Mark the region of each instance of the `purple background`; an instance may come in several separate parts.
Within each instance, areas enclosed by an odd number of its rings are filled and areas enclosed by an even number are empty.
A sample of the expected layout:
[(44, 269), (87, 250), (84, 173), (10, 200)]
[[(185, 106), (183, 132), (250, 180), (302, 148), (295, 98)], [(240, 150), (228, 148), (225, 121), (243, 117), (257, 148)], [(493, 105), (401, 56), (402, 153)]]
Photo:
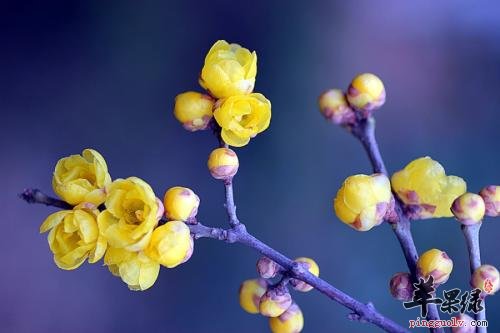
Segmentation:
[[(101, 265), (85, 265), (73, 272), (60, 271), (53, 263), (44, 235), (38, 235), (38, 226), (53, 209), (23, 204), (16, 196), (23, 188), (34, 186), (51, 193), (51, 173), (57, 159), (91, 146), (104, 154), (113, 178), (137, 175), (150, 183), (160, 197), (168, 186), (181, 185), (193, 188), (201, 197), (200, 219), (209, 225), (225, 225), (222, 185), (210, 178), (204, 163), (215, 142), (208, 133), (188, 134), (171, 115), (174, 95), (187, 90), (199, 89), (197, 79), (206, 51), (217, 38), (238, 42), (258, 52), (259, 64), (256, 91), (264, 93), (274, 104), (271, 127), (238, 152), (242, 166), (234, 183), (240, 218), (254, 234), (290, 256), (311, 256), (321, 265), (321, 276), (359, 299), (374, 302), (379, 310), (403, 324), (418, 316), (418, 310), (406, 310), (387, 293), (388, 280), (394, 272), (405, 270), (405, 262), (394, 237), (386, 225), (361, 234), (341, 224), (333, 214), (331, 201), (343, 179), (353, 173), (370, 173), (369, 163), (359, 144), (343, 131), (324, 122), (315, 103), (320, 92), (331, 87), (345, 88), (356, 73), (367, 71), (379, 74), (387, 88), (387, 104), (377, 113), (379, 141), (389, 169), (394, 172), (416, 157), (429, 155), (441, 162), (449, 172), (466, 178), (470, 190), (475, 192), (485, 185), (499, 182), (500, 38), (500, 2), (490, 1), (214, 1), (134, 1), (0, 2), (0, 132), (2, 192), (0, 300), (0, 332), (170, 332), (262, 332), (268, 329), (266, 319), (244, 313), (237, 304), (237, 289), (242, 280), (255, 276), (254, 264), (258, 256), (249, 249), (208, 240), (197, 241), (191, 261), (175, 270), (163, 269), (154, 287), (145, 292), (132, 292)], [(458, 224), (451, 219), (415, 222), (414, 231), (419, 252), (434, 247), (447, 251), (456, 266), (447, 287), (468, 288), (467, 254)], [(315, 292), (293, 295), (305, 314), (305, 332), (375, 332), (373, 327), (345, 320), (348, 311)], [(500, 267), (498, 248), (499, 221), (487, 219), (482, 231), (483, 261)], [(491, 333), (500, 330), (500, 297), (487, 299)]]

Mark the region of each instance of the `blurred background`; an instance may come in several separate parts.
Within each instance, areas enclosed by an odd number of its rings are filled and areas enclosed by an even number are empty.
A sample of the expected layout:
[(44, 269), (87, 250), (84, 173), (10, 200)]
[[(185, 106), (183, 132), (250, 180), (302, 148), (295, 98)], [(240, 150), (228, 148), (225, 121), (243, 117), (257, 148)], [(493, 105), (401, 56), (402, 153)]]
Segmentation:
[[(238, 151), (241, 167), (234, 184), (239, 216), (255, 235), (291, 257), (308, 256), (318, 260), (323, 278), (362, 301), (373, 301), (379, 310), (404, 325), (419, 315), (418, 309), (407, 310), (389, 295), (387, 286), (392, 273), (407, 270), (397, 242), (387, 224), (361, 234), (338, 222), (332, 211), (332, 199), (344, 178), (354, 173), (368, 173), (372, 170), (359, 143), (341, 129), (324, 121), (317, 108), (317, 96), (326, 88), (346, 88), (354, 74), (369, 71), (381, 76), (387, 88), (387, 104), (376, 113), (379, 143), (389, 169), (395, 172), (416, 157), (428, 155), (441, 162), (449, 173), (464, 177), (473, 193), (485, 185), (500, 182), (498, 143), (500, 139), (500, 2), (491, 1), (246, 1), (214, 0), (210, 1), (94, 1), (38, 2), (1, 1), (0, 8), (0, 109), (1, 185), (0, 198), (3, 213), (1, 221), (0, 330), (4, 332), (166, 332), (170, 333), (213, 332), (266, 332), (267, 319), (245, 313), (238, 305), (237, 290), (242, 280), (254, 277), (257, 254), (250, 249), (209, 240), (197, 240), (191, 261), (173, 270), (163, 269), (154, 287), (144, 292), (132, 292), (98, 263), (67, 272), (54, 266), (45, 235), (38, 234), (39, 224), (55, 209), (24, 204), (16, 195), (26, 187), (37, 187), (51, 194), (51, 174), (57, 159), (91, 146), (104, 154), (113, 178), (138, 176), (150, 183), (160, 197), (169, 186), (180, 185), (192, 188), (201, 198), (199, 217), (205, 224), (225, 226), (222, 185), (209, 176), (205, 161), (216, 142), (208, 132), (188, 133), (172, 117), (173, 99), (180, 91), (201, 90), (196, 81), (207, 50), (218, 38), (237, 42), (259, 53), (256, 91), (264, 93), (273, 103), (272, 126)], [(445, 250), (455, 262), (455, 269), (446, 287), (468, 289), (467, 253), (458, 223), (450, 219), (415, 222), (414, 233), (419, 252), (435, 247)], [(377, 328), (346, 320), (347, 310), (314, 292), (293, 295), (305, 314), (305, 332), (379, 332)], [(500, 267), (499, 245), (500, 221), (486, 219), (482, 232), (483, 261)], [(500, 296), (487, 299), (491, 333), (500, 331)]]

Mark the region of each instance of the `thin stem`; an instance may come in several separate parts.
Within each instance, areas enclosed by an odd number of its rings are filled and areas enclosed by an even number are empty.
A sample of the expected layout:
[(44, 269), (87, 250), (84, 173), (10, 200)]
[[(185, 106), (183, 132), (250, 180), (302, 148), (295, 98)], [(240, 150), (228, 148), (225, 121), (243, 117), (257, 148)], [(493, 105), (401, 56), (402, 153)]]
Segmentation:
[[(372, 323), (387, 332), (394, 333), (409, 333), (409, 331), (388, 318), (379, 313), (375, 308), (372, 303), (365, 304), (355, 299), (336, 288), (324, 280), (313, 275), (303, 267), (286, 256), (272, 248), (247, 232), (245, 226), (241, 223), (229, 229), (215, 228), (206, 226), (200, 223), (188, 225), (195, 239), (208, 238), (231, 243), (238, 243), (250, 247), (279, 264), (286, 270), (287, 276), (298, 279), (307, 283), (326, 296), (353, 311), (349, 318), (356, 321)], [(39, 203), (62, 208), (72, 207), (61, 200), (49, 197), (38, 190), (28, 190), (20, 197), (30, 203)]]
[(225, 205), (227, 213), (229, 219), (229, 223), (231, 227), (234, 227), (240, 224), (240, 222), (237, 216), (236, 211), (236, 206), (234, 202), (233, 185), (233, 181), (234, 180), (230, 179), (224, 182), (225, 190), (225, 198), (226, 200)]
[(43, 204), (47, 206), (51, 206), (63, 209), (72, 209), (71, 205), (61, 200), (50, 197), (46, 195), (37, 189), (27, 188), (23, 192), (19, 194), (19, 197), (27, 202), (33, 204), (31, 203)]
[[(469, 255), (469, 259), (471, 276), (477, 268), (478, 269), (481, 265), (480, 245), (479, 238), (479, 233), (482, 223), (482, 222), (471, 225), (462, 225), (461, 228), (465, 238)], [(484, 309), (475, 315), (475, 320), (486, 320), (486, 308), (484, 300), (483, 302)], [(487, 333), (487, 327), (478, 327), (477, 330), (478, 333)]]
[(360, 140), (367, 153), (375, 173), (379, 173), (388, 174), (385, 164), (381, 155), (375, 135), (375, 119), (372, 117), (365, 119), (360, 119), (353, 125), (351, 129), (352, 133), (356, 138)]
[[(371, 116), (366, 119), (358, 118), (356, 122), (350, 128), (351, 132), (362, 144), (370, 160), (374, 173), (382, 173), (388, 175), (386, 167), (379, 149), (375, 134), (375, 119)], [(396, 223), (392, 223), (393, 230), (399, 242), (412, 277), (415, 282), (417, 281), (416, 268), (416, 264), (419, 256), (412, 235), (410, 222), (403, 212), (403, 208), (401, 203), (395, 195), (395, 211), (397, 215), (397, 219)], [(436, 304), (428, 304), (428, 311), (427, 320), (439, 320), (440, 318)], [(431, 328), (430, 331), (436, 333), (444, 333), (444, 329), (440, 328)]]

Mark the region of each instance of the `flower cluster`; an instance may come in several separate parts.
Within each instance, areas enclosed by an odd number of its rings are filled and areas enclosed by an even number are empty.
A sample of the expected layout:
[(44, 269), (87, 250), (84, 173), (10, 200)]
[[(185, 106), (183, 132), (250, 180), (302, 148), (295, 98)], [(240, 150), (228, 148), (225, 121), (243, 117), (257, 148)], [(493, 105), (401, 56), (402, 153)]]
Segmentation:
[[(333, 204), (336, 215), (344, 223), (359, 231), (367, 231), (380, 224), (385, 220), (391, 223), (399, 223), (401, 218), (418, 219), (449, 217), (454, 216), (462, 225), (466, 238), (477, 236), (484, 216), (500, 216), (500, 186), (491, 185), (484, 188), (477, 194), (466, 192), (466, 183), (461, 177), (447, 175), (442, 165), (429, 157), (423, 157), (414, 160), (401, 170), (394, 173), (390, 179), (384, 174), (365, 175), (361, 174), (351, 176), (346, 179), (336, 194)], [(335, 124), (343, 126), (353, 133), (366, 145), (374, 134), (367, 132), (373, 124), (372, 113), (384, 104), (386, 96), (384, 84), (376, 75), (365, 73), (354, 77), (346, 93), (339, 89), (331, 89), (321, 94), (318, 101), (320, 111), (326, 119)], [(453, 269), (453, 262), (445, 252), (437, 249), (431, 249), (421, 254), (416, 263), (416, 276), (412, 277), (410, 273), (402, 272), (394, 274), (390, 280), (389, 289), (393, 297), (402, 301), (411, 300), (414, 290), (413, 279), (418, 278), (427, 279), (432, 276), (435, 285), (439, 286), (448, 280)], [(500, 275), (494, 266), (484, 265), (475, 270), (471, 280), (471, 285), (482, 290), (484, 296), (496, 292), (500, 287)], [(399, 206), (397, 211), (396, 202)]]
[[(104, 158), (96, 150), (86, 149), (79, 155), (74, 155), (60, 159), (56, 166), (53, 178), (54, 191), (61, 199), (74, 206), (72, 210), (64, 210), (53, 213), (41, 225), (40, 232), (49, 232), (48, 241), (57, 266), (68, 271), (77, 268), (86, 260), (90, 263), (95, 263), (104, 257), (104, 263), (114, 275), (118, 276), (133, 290), (145, 290), (152, 286), (157, 279), (161, 265), (172, 268), (188, 260), (193, 252), (193, 241), (189, 227), (184, 223), (193, 219), (198, 209), (199, 199), (192, 191), (186, 188), (176, 187), (167, 191), (163, 205), (146, 182), (136, 177), (111, 181)], [(163, 225), (157, 226), (164, 212), (168, 221)]]
[(221, 136), (226, 144), (237, 147), (245, 146), (249, 140), (269, 127), (271, 116), (271, 102), (259, 93), (253, 93), (257, 71), (257, 56), (255, 52), (251, 52), (237, 44), (230, 44), (223, 40), (219, 40), (212, 47), (206, 56), (204, 65), (201, 71), (199, 82), (202, 87), (207, 90), (208, 95), (190, 91), (180, 94), (176, 97), (174, 109), (174, 116), (187, 130), (194, 131), (207, 129), (213, 117), (221, 129)]
[[(239, 294), (240, 306), (247, 312), (253, 314), (260, 314), (269, 318), (269, 325), (273, 333), (297, 333), (301, 332), (304, 324), (303, 314), (298, 306), (292, 299), (287, 286), (290, 284), (294, 290), (304, 292), (308, 292), (314, 288), (302, 281), (286, 276), (285, 271), (279, 264), (266, 257), (261, 257), (257, 263), (257, 268), (260, 278), (248, 280), (244, 281), (240, 287)], [(319, 276), (319, 267), (314, 260), (305, 257), (301, 257), (294, 260), (301, 266), (315, 276)], [(274, 285), (270, 279), (277, 277), (281, 277)]]

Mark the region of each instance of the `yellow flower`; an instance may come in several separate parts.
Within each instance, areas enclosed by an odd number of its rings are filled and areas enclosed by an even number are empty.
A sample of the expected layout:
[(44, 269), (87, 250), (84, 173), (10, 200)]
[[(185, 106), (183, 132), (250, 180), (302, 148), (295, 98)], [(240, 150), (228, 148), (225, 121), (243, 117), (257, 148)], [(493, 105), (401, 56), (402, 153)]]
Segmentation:
[(185, 129), (192, 131), (202, 130), (206, 129), (213, 115), (214, 100), (210, 96), (196, 92), (190, 91), (177, 95), (175, 99), (174, 115), (178, 121), (182, 123)]
[(278, 317), (269, 318), (269, 322), (270, 328), (273, 333), (298, 333), (302, 331), (304, 324), (304, 320), (303, 315), (299, 307), (294, 303), (281, 315)]
[(237, 173), (239, 166), (239, 161), (237, 156), (235, 152), (228, 148), (217, 148), (211, 152), (207, 164), (209, 170), (212, 176), (216, 179), (224, 179), (222, 180), (230, 179)]
[(267, 282), (263, 279), (250, 279), (252, 280), (247, 280), (242, 283), (239, 290), (239, 302), (241, 307), (247, 312), (253, 314), (259, 313), (259, 306), (260, 298), (263, 296), (267, 289)]
[[(319, 267), (315, 261), (313, 259), (305, 257), (299, 257), (294, 260), (294, 261), (299, 263), (300, 264), (312, 274), (317, 277), (319, 276)], [(292, 279), (291, 278), (290, 283), (295, 290), (303, 292), (307, 292), (313, 289), (313, 287), (306, 283), (300, 280), (296, 279)]]
[(232, 96), (224, 100), (221, 100), (216, 103), (216, 109), (214, 112), (214, 116), (218, 124), (222, 128), (221, 135), (224, 141), (229, 145), (239, 147), (248, 144), (249, 140), (258, 134), (267, 129), (270, 123), (271, 115), (271, 103), (261, 94), (253, 93), (248, 95)]
[(458, 221), (464, 225), (472, 225), (481, 222), (485, 214), (485, 205), (484, 201), (480, 195), (472, 193), (464, 193), (455, 200), (452, 205), (451, 209), (453, 214)]
[(437, 249), (431, 249), (422, 254), (419, 258), (417, 262), (417, 268), (419, 276), (425, 279), (432, 275), (434, 279), (434, 284), (439, 285), (445, 283), (448, 279), (452, 271), (453, 267), (453, 262), (446, 253)]
[(366, 231), (380, 224), (391, 207), (392, 197), (389, 179), (384, 174), (375, 174), (370, 176), (361, 174), (348, 177), (338, 191), (334, 201), (334, 209), (337, 216), (341, 221), (359, 231)]
[(175, 267), (189, 259), (193, 252), (193, 248), (194, 244), (191, 236), (189, 227), (184, 222), (178, 221), (170, 221), (163, 225), (158, 227), (154, 230), (149, 244), (144, 251), (150, 258), (164, 266), (171, 268)]
[(325, 118), (335, 124), (346, 125), (353, 123), (355, 120), (355, 113), (350, 107), (345, 97), (344, 92), (338, 89), (330, 89), (322, 94), (319, 98), (319, 107), (321, 112)]
[(490, 185), (482, 189), (479, 193), (483, 199), (485, 203), (485, 214), (488, 216), (495, 217), (500, 215), (500, 186)]
[(98, 205), (105, 201), (105, 188), (111, 181), (105, 160), (97, 151), (90, 149), (84, 149), (81, 155), (72, 155), (61, 159), (57, 162), (53, 176), (52, 184), (54, 192), (65, 201), (73, 206), (84, 202), (89, 202)]
[(101, 234), (105, 236), (111, 246), (118, 248), (124, 248), (129, 251), (136, 251), (144, 249), (149, 242), (151, 235), (159, 220), (163, 211), (161, 204), (156, 198), (154, 193), (150, 186), (141, 179), (135, 177), (131, 177), (126, 179), (116, 179), (109, 187), (108, 196), (105, 203), (106, 209), (99, 214), (98, 219), (98, 223)]
[(365, 73), (357, 76), (353, 79), (348, 89), (347, 95), (347, 99), (352, 107), (364, 112), (366, 115), (379, 108), (385, 103), (386, 95), (385, 89), (383, 83), (376, 75), (369, 73)]
[(214, 96), (218, 98), (225, 98), (236, 95), (248, 94), (252, 92), (255, 84), (255, 79), (257, 71), (257, 56), (255, 52), (251, 52), (237, 44), (229, 44), (223, 40), (218, 40), (209, 51), (206, 57), (199, 81), (201, 86), (206, 89)]
[(417, 219), (448, 217), (453, 216), (450, 208), (453, 202), (457, 197), (466, 192), (466, 184), (462, 178), (454, 176), (447, 176), (444, 169), (438, 162), (433, 160), (429, 157), (423, 157), (410, 162), (404, 169), (393, 174), (391, 181), (393, 189), (406, 206), (411, 217)]
[(164, 196), (164, 200), (165, 214), (168, 219), (175, 220), (186, 221), (190, 219), (195, 217), (198, 211), (200, 200), (198, 196), (190, 189), (185, 187), (176, 186), (171, 188), (167, 190)]
[(48, 240), (50, 248), (54, 255), (54, 260), (57, 266), (62, 269), (69, 270), (77, 268), (88, 258), (89, 263), (94, 263), (101, 259), (106, 250), (107, 244), (106, 240), (100, 236), (96, 219), (99, 212), (93, 204), (85, 203), (77, 206), (72, 210), (67, 210), (59, 211), (48, 216), (41, 226), (39, 231), (42, 233), (49, 231)]
[(126, 283), (131, 290), (138, 291), (142, 291), (151, 287), (154, 283), (159, 275), (160, 265), (151, 259), (141, 251), (139, 252), (131, 252), (124, 249), (114, 248), (112, 247), (107, 250), (104, 258), (104, 262), (108, 267), (110, 271), (113, 275), (121, 277), (122, 281)]

